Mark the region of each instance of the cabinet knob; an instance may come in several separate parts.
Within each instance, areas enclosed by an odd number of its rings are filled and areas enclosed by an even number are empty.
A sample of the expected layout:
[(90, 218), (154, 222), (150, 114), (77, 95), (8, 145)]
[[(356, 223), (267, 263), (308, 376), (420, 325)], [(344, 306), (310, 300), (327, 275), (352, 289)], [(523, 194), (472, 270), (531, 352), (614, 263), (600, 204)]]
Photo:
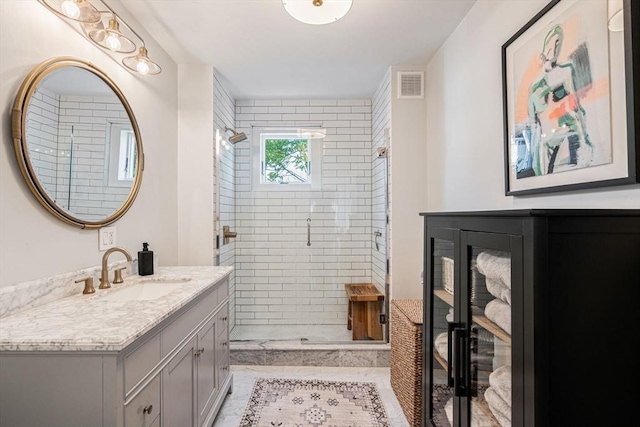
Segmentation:
[(228, 367), (227, 366), (223, 366), (225, 367), (222, 367), (223, 372), (224, 371), (228, 371)]
[(152, 411), (153, 407), (153, 405), (148, 405), (143, 408), (143, 412), (144, 414), (148, 414), (150, 415)]
[(199, 352), (199, 354), (201, 354), (205, 352), (205, 348), (204, 347), (198, 350)]
[(220, 344), (224, 347), (228, 346), (227, 345), (227, 342), (225, 341)]

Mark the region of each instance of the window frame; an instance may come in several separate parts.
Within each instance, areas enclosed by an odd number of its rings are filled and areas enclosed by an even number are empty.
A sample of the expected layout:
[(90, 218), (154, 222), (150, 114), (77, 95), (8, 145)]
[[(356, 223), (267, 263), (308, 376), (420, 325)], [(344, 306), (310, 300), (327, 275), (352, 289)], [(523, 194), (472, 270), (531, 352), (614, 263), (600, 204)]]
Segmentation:
[[(251, 170), (252, 180), (252, 189), (258, 191), (299, 191), (320, 190), (322, 178), (322, 138), (313, 137), (311, 132), (295, 127), (254, 127), (252, 130), (252, 141), (251, 148), (252, 166)], [(298, 183), (294, 182), (286, 183), (270, 183), (262, 182), (263, 172), (265, 139), (308, 139), (309, 169), (308, 182), (304, 183)]]

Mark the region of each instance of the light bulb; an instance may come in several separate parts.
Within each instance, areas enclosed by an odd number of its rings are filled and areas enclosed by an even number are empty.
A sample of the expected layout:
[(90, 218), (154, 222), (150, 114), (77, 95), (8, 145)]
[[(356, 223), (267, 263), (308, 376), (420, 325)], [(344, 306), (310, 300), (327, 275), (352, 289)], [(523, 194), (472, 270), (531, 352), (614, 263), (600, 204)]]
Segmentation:
[(78, 19), (80, 15), (80, 9), (77, 2), (73, 0), (66, 0), (62, 3), (61, 8), (64, 14), (70, 18), (74, 19)]
[(145, 60), (141, 59), (140, 59), (136, 66), (137, 71), (142, 74), (148, 74), (149, 72), (149, 66), (147, 62)]
[(117, 35), (110, 32), (109, 32), (105, 40), (105, 43), (110, 50), (114, 51), (118, 51), (121, 47), (121, 43)]

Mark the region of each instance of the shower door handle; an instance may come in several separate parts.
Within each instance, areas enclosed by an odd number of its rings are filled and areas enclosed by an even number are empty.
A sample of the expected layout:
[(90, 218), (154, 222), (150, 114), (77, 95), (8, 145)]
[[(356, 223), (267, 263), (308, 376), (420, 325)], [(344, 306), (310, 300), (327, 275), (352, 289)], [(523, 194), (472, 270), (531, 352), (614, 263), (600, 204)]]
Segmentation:
[(235, 238), (237, 236), (237, 232), (231, 232), (230, 230), (230, 226), (223, 226), (223, 244), (227, 244), (229, 243), (231, 238)]

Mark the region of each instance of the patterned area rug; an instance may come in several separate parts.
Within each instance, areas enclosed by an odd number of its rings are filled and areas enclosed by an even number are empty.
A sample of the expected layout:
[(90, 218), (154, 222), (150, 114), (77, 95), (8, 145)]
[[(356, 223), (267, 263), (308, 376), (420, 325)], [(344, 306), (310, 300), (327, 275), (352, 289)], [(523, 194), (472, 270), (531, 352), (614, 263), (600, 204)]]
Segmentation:
[(378, 392), (375, 383), (269, 378), (257, 378), (239, 427), (389, 427), (389, 422)]

